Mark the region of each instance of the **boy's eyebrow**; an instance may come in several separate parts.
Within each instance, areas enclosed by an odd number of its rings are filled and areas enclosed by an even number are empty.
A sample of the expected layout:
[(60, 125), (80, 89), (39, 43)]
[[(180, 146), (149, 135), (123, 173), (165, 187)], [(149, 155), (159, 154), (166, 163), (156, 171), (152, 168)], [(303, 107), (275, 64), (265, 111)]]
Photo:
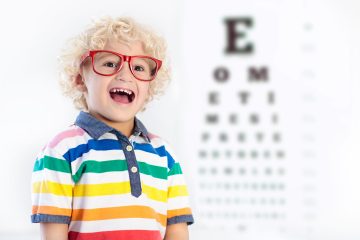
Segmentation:
[(102, 60), (103, 59), (109, 57), (120, 57), (112, 53), (104, 52), (102, 53), (108, 53), (106, 54), (102, 54), (96, 55), (96, 59)]

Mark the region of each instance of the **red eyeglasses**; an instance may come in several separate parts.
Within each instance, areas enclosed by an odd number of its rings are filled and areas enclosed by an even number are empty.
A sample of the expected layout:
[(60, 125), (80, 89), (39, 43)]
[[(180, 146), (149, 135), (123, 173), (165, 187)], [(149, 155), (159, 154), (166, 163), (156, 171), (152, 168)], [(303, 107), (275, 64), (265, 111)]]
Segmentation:
[(140, 56), (129, 56), (106, 50), (95, 50), (86, 52), (81, 58), (81, 64), (88, 57), (92, 58), (91, 59), (93, 71), (98, 74), (104, 76), (111, 76), (119, 72), (123, 66), (124, 62), (128, 62), (130, 71), (135, 78), (141, 81), (149, 81), (153, 80), (156, 76), (158, 71), (162, 65), (162, 61), (152, 57), (139, 55)]

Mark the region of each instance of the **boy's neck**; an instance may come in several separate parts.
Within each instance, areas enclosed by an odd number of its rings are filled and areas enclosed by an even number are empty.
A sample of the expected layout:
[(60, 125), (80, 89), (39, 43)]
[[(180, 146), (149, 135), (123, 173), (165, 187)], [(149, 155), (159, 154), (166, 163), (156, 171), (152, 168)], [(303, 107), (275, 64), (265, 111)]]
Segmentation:
[(134, 117), (128, 121), (124, 122), (115, 122), (103, 117), (104, 116), (98, 115), (100, 114), (90, 112), (90, 114), (99, 120), (103, 122), (109, 126), (120, 132), (124, 135), (129, 138), (131, 135), (133, 131), (134, 127)]

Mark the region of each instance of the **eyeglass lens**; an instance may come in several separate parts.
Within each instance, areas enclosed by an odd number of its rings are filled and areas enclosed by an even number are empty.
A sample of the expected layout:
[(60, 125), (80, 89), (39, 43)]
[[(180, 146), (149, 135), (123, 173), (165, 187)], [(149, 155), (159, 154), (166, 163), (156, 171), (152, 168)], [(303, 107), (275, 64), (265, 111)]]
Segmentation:
[[(101, 74), (108, 75), (115, 74), (119, 69), (122, 65), (123, 59), (119, 56), (112, 53), (106, 52), (97, 52), (94, 56), (94, 67), (95, 71)], [(133, 75), (137, 78), (141, 80), (151, 80), (156, 73), (157, 63), (153, 60), (149, 58), (145, 57), (132, 57), (130, 63), (131, 71)]]

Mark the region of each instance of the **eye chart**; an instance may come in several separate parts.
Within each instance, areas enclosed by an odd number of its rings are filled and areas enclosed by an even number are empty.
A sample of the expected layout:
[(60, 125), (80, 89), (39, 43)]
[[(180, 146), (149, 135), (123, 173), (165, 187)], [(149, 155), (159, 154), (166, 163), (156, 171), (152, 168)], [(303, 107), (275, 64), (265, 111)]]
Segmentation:
[[(338, 40), (328, 40), (326, 25), (341, 29), (341, 23), (325, 23), (331, 16), (331, 11), (318, 15), (321, 4), (309, 4), (305, 1), (251, 1), (222, 1), (220, 5), (193, 3), (186, 6), (185, 43), (185, 77), (183, 85), (184, 101), (182, 134), (187, 137), (183, 139), (183, 155), (188, 161), (189, 178), (193, 192), (197, 237), (237, 239), (314, 239), (328, 235), (336, 239), (338, 235), (343, 236), (344, 229), (352, 229), (353, 220), (345, 219), (350, 223), (335, 223), (337, 214), (342, 211), (336, 194), (341, 185), (336, 178), (344, 176), (336, 169), (341, 161), (341, 141), (348, 138), (349, 124), (353, 114), (350, 105), (352, 89), (343, 83), (352, 79), (339, 80), (337, 76), (346, 71), (346, 64), (336, 64), (326, 57), (331, 56), (343, 61), (350, 61), (343, 52), (335, 50), (330, 46)], [(349, 236), (360, 236), (359, 232), (351, 230)], [(333, 227), (338, 228), (332, 232), (327, 230)], [(349, 159), (356, 159), (350, 152)], [(200, 16), (198, 10), (203, 9)], [(338, 97), (334, 98), (335, 91)]]

